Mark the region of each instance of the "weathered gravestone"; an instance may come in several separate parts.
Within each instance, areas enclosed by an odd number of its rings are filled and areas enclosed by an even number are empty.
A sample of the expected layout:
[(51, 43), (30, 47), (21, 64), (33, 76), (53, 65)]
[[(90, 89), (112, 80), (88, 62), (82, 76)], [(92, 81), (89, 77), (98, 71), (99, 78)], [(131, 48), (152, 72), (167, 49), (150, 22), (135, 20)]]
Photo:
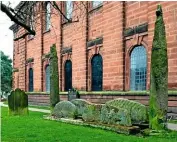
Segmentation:
[(79, 95), (77, 90), (73, 88), (71, 89), (69, 89), (68, 94), (68, 101), (72, 101), (71, 100), (79, 98)]
[(8, 103), (9, 111), (9, 115), (28, 115), (28, 97), (26, 93), (22, 90), (17, 88), (17, 89), (14, 90), (16, 91), (12, 91), (10, 95), (8, 97)]

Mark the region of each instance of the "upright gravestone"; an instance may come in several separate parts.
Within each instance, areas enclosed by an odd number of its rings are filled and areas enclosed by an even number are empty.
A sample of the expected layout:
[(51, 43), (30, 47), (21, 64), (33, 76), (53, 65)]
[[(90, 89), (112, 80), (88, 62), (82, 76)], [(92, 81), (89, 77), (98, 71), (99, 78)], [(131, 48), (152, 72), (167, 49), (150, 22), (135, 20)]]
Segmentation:
[(68, 101), (70, 101), (74, 99), (79, 98), (79, 95), (77, 90), (72, 88), (73, 89), (69, 89), (68, 94)]
[(10, 95), (8, 97), (8, 103), (9, 111), (9, 115), (28, 115), (28, 97), (26, 93), (22, 90), (17, 88), (17, 89), (14, 90), (16, 91), (12, 91)]

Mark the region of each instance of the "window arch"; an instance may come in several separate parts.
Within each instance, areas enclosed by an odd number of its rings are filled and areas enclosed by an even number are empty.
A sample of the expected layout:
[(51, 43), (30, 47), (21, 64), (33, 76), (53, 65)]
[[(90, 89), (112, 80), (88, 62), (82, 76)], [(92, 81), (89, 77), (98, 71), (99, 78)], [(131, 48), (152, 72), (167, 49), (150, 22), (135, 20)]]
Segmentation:
[(146, 82), (147, 66), (147, 58), (146, 49), (142, 46), (138, 46), (136, 47), (135, 47), (131, 53), (130, 66), (130, 90), (146, 90)]
[(28, 87), (30, 93), (31, 92), (33, 91), (33, 69), (31, 67), (29, 70), (29, 89)]
[(69, 60), (67, 60), (65, 64), (65, 68), (64, 66), (65, 72), (65, 91), (69, 91), (69, 89), (72, 89), (72, 62)]
[(45, 71), (45, 82), (46, 92), (50, 92), (50, 67), (51, 66), (47, 65)]
[(94, 55), (91, 61), (92, 78), (92, 83), (91, 88), (92, 86), (92, 91), (101, 91), (102, 89), (103, 72), (103, 67), (102, 58), (100, 54), (96, 54), (98, 55)]

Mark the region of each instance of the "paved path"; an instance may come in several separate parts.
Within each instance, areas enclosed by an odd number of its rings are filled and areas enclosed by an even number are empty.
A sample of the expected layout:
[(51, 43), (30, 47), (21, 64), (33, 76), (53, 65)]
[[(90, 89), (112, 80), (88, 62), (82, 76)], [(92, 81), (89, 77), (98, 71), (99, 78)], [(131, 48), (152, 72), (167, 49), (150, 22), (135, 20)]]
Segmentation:
[[(30, 112), (31, 111), (42, 112), (46, 113), (50, 113), (50, 110), (42, 109), (35, 108), (31, 108), (29, 107)], [(2, 103), (4, 102), (0, 102), (0, 106), (8, 107), (8, 105), (4, 104)]]
[(168, 123), (167, 125), (168, 129), (177, 131), (177, 124), (172, 123)]
[[(31, 111), (42, 112), (46, 113), (50, 113), (50, 110), (42, 109), (35, 108), (31, 108), (29, 107), (30, 112)], [(177, 124), (172, 123), (168, 123), (167, 125), (168, 129), (177, 131)], [(8, 107), (8, 105), (4, 104), (2, 103), (4, 102), (0, 102), (0, 106)]]

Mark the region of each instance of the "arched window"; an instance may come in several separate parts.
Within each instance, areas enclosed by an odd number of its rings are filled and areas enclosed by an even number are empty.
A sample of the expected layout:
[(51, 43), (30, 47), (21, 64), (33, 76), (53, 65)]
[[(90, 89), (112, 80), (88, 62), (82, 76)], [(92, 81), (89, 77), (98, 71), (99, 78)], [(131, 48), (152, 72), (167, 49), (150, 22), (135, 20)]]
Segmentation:
[(91, 84), (92, 88), (92, 91), (100, 91), (102, 90), (102, 86), (103, 70), (102, 59), (101, 55), (98, 54), (94, 56), (91, 61), (92, 77), (92, 86)]
[(29, 70), (29, 92), (32, 92), (33, 90), (33, 69), (31, 67)]
[(131, 59), (130, 64), (131, 62), (130, 71), (130, 89), (133, 90), (146, 90), (146, 78), (147, 62), (147, 58), (146, 49), (142, 46), (138, 46), (136, 47), (135, 47), (131, 53)]
[(45, 81), (46, 85), (45, 83), (46, 87), (45, 85), (46, 89), (46, 92), (50, 92), (50, 67), (51, 66), (47, 65), (45, 71)]
[(65, 64), (65, 91), (69, 91), (69, 89), (72, 89), (72, 62), (69, 60), (67, 60)]

